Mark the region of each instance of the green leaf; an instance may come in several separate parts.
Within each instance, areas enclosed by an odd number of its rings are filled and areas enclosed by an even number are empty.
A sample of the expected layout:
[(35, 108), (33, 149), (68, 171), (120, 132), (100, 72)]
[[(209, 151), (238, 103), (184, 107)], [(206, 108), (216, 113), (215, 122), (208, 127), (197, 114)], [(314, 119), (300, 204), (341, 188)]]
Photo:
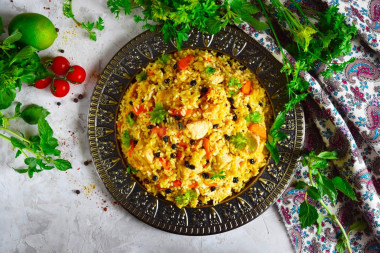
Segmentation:
[(192, 200), (197, 198), (197, 196), (196, 192), (192, 190), (189, 190), (182, 195), (177, 195), (175, 198), (176, 203), (181, 206), (187, 206)]
[(23, 174), (28, 172), (28, 169), (14, 169), (14, 171), (18, 173)]
[(130, 166), (128, 166), (126, 170), (127, 173), (129, 174), (133, 173), (134, 174), (138, 172), (139, 171), (135, 169)]
[(274, 131), (280, 129), (283, 124), (284, 124), (285, 120), (285, 112), (283, 111), (281, 112), (277, 115), (275, 120), (270, 130), (270, 131)]
[(9, 64), (10, 65), (11, 65), (16, 61), (20, 60), (24, 60), (32, 57), (35, 53), (36, 49), (33, 47), (29, 45), (21, 49), (13, 58)]
[(318, 218), (318, 213), (314, 206), (310, 205), (305, 201), (302, 203), (301, 203), (299, 211), (299, 217), (301, 224), (301, 228), (309, 227), (310, 226), (316, 222)]
[(269, 151), (271, 156), (275, 162), (275, 164), (278, 164), (279, 160), (279, 154), (277, 146), (274, 144), (270, 144), (268, 141), (265, 145), (266, 147)]
[(316, 177), (318, 185), (318, 187), (320, 190), (321, 191), (328, 196), (331, 201), (333, 205), (335, 205), (337, 196), (337, 192), (335, 187), (334, 184), (333, 180), (330, 179), (322, 175)]
[(364, 231), (367, 227), (368, 226), (366, 222), (364, 221), (357, 221), (353, 223), (349, 228), (349, 232), (354, 231)]
[(168, 114), (168, 110), (165, 109), (162, 103), (156, 103), (154, 108), (153, 109), (150, 114), (150, 122), (153, 124), (159, 123), (163, 122), (165, 118)]
[(16, 89), (12, 88), (2, 88), (4, 89), (0, 90), (0, 110), (5, 109), (9, 107), (10, 107), (16, 96)]
[(33, 104), (31, 104), (24, 108), (21, 113), (21, 117), (25, 122), (29, 124), (34, 125), (38, 123), (39, 119), (43, 119), (47, 117), (50, 113), (44, 108), (40, 106)]
[(215, 17), (210, 17), (212, 18), (208, 18), (206, 22), (207, 30), (207, 32), (211, 34), (215, 34), (219, 32), (220, 31), (222, 27), (221, 25), (221, 21), (219, 20)]
[(53, 160), (53, 163), (57, 169), (61, 171), (65, 171), (72, 168), (71, 164), (70, 162), (63, 159), (57, 159)]
[(247, 122), (257, 123), (255, 124), (257, 124), (261, 122), (262, 118), (262, 117), (260, 113), (255, 111), (255, 112), (252, 113), (246, 116), (246, 118), (245, 118)]
[(11, 144), (12, 144), (14, 148), (23, 149), (27, 147), (23, 141), (18, 139), (19, 138), (16, 138), (12, 136), (11, 139)]
[(96, 29), (100, 30), (101, 32), (104, 28), (104, 22), (102, 18), (100, 17), (99, 16), (98, 20), (95, 25)]
[(312, 199), (317, 200), (321, 200), (321, 195), (319, 191), (316, 187), (312, 186), (309, 186), (307, 190), (307, 193)]
[(318, 226), (316, 234), (319, 235), (321, 233), (322, 229), (322, 224), (321, 224), (324, 218), (324, 216), (320, 214), (318, 214), (317, 222), (316, 220)]
[(318, 159), (314, 161), (313, 166), (313, 167), (321, 169), (324, 169), (328, 167), (328, 163), (327, 160), (322, 159)]
[[(171, 56), (168, 54), (162, 54), (159, 58), (158, 56), (158, 61), (162, 63), (164, 65), (166, 65), (169, 60), (170, 60)], [(145, 77), (144, 81), (146, 79)]]
[(19, 102), (18, 101), (15, 107), (15, 112), (13, 117), (16, 118), (21, 116), (21, 114), (20, 109), (22, 104)]
[(227, 176), (223, 173), (226, 173), (223, 171), (219, 171), (221, 172), (215, 173), (210, 177), (211, 180), (215, 180), (217, 178), (221, 179), (225, 179), (226, 177)]
[(211, 67), (207, 67), (205, 71), (206, 74), (210, 75), (214, 73), (215, 72), (215, 68)]
[[(8, 45), (12, 44), (17, 41), (21, 39), (22, 35), (18, 30), (15, 30), (10, 36), (3, 41), (3, 45)], [(0, 28), (1, 30), (2, 28), (2, 27)]]
[(325, 151), (320, 153), (316, 156), (319, 158), (324, 159), (337, 159), (338, 157), (338, 155), (336, 151), (328, 152), (329, 151)]
[(17, 158), (23, 153), (19, 150), (18, 149), (15, 155), (15, 158)]
[(64, 0), (63, 5), (63, 12), (64, 16), (68, 17), (69, 18), (73, 18), (74, 16), (73, 11), (72, 13), (71, 2), (73, 0)]
[(122, 145), (126, 146), (128, 149), (130, 146), (130, 141), (132, 140), (128, 132), (129, 131), (125, 131), (122, 137)]
[(126, 118), (127, 121), (130, 127), (131, 127), (136, 123), (132, 118), (131, 114), (128, 114)]
[(336, 188), (337, 189), (350, 198), (355, 201), (357, 201), (357, 198), (355, 193), (353, 189), (349, 183), (345, 180), (340, 177), (337, 176), (332, 180)]
[(236, 134), (231, 136), (230, 139), (230, 141), (233, 145), (234, 143), (235, 148), (239, 149), (243, 149), (247, 144), (247, 137), (243, 135), (244, 134), (240, 132)]
[(310, 42), (313, 38), (313, 34), (317, 33), (318, 32), (311, 27), (309, 26), (303, 26), (302, 29), (296, 30), (294, 34), (294, 40), (298, 43), (304, 48), (304, 52), (306, 52), (308, 51), (308, 47), (310, 43)]
[(90, 33), (89, 31), (89, 38), (94, 41), (96, 41), (97, 40), (96, 33), (91, 31)]
[(42, 150), (45, 155), (53, 155), (58, 156), (60, 155), (60, 151), (55, 148), (59, 145), (57, 139), (53, 137), (53, 131), (48, 123), (44, 118), (40, 118), (38, 122), (38, 129), (40, 137), (40, 146)]
[(296, 186), (295, 189), (304, 189), (309, 186), (308, 184), (303, 181), (298, 181)]
[(132, 1), (130, 0), (108, 0), (107, 3), (107, 7), (110, 8), (111, 13), (116, 14), (116, 18), (119, 18), (119, 15), (121, 11), (124, 11), (125, 15), (130, 14), (131, 14), (132, 6)]
[(344, 237), (340, 237), (338, 240), (336, 247), (336, 251), (340, 253), (344, 253), (347, 247), (347, 246), (344, 239), (342, 238)]
[(141, 71), (140, 73), (136, 75), (136, 79), (139, 83), (140, 82), (147, 79), (147, 72), (145, 71)]

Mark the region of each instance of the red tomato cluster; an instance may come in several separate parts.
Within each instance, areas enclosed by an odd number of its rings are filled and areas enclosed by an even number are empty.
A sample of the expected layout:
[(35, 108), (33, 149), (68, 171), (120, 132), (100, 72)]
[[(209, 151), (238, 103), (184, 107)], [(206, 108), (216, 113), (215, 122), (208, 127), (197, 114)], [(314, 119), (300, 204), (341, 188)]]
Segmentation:
[(85, 81), (86, 76), (86, 72), (81, 66), (77, 65), (71, 66), (69, 61), (65, 57), (57, 56), (52, 60), (51, 70), (55, 73), (54, 77), (49, 77), (36, 81), (35, 82), (35, 87), (39, 89), (43, 89), (51, 84), (50, 89), (53, 95), (57, 97), (62, 97), (66, 96), (69, 92), (70, 88), (69, 82), (76, 85), (80, 84)]

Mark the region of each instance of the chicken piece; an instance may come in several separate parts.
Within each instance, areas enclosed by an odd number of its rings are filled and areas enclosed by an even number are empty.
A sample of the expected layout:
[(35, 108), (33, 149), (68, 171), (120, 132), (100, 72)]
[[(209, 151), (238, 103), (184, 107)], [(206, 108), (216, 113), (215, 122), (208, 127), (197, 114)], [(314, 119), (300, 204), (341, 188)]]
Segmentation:
[(215, 74), (216, 75), (212, 75), (210, 78), (211, 83), (216, 85), (217, 84), (222, 83), (224, 81), (224, 77), (223, 75), (219, 75)]
[(216, 156), (217, 166), (221, 169), (223, 168), (232, 161), (232, 157), (227, 153), (221, 153)]
[(212, 126), (212, 123), (206, 120), (201, 120), (199, 121), (193, 122), (186, 125), (187, 130), (189, 131), (190, 137), (190, 138), (194, 140), (198, 140), (204, 137)]
[(142, 156), (145, 160), (147, 163), (152, 164), (153, 162), (154, 157), (153, 152), (153, 150), (149, 148), (147, 148), (143, 151)]

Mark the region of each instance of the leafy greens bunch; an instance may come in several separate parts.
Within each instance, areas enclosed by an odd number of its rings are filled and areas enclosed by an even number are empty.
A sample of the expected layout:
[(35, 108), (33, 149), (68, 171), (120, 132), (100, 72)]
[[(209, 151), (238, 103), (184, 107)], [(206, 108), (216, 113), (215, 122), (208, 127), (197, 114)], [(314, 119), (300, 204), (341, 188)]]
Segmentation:
[[(333, 60), (341, 56), (349, 55), (351, 48), (351, 41), (356, 34), (356, 27), (344, 24), (345, 16), (339, 13), (337, 7), (332, 7), (325, 11), (319, 12), (313, 10), (309, 8), (305, 11), (304, 6), (292, 0), (291, 1), (300, 15), (300, 17), (286, 7), (278, 0), (271, 0), (268, 6), (263, 4), (262, 0), (256, 0), (260, 6), (263, 13), (266, 17), (281, 52), (284, 65), (281, 71), (286, 73), (289, 101), (285, 106), (284, 111), (278, 114), (272, 127), (269, 132), (268, 141), (266, 145), (276, 163), (279, 161), (279, 155), (276, 143), (286, 138), (286, 134), (279, 130), (285, 120), (285, 114), (308, 95), (309, 83), (300, 76), (305, 71), (312, 71), (319, 62), (325, 64), (325, 69), (321, 74), (327, 78), (332, 76), (334, 72), (339, 72), (343, 71), (347, 64), (354, 61), (354, 58), (342, 63), (335, 63)], [(269, 13), (275, 14), (279, 21), (286, 24), (288, 31), (291, 35), (292, 42), (287, 47), (288, 50), (296, 60), (294, 64), (290, 62), (285, 53), (269, 17)], [(310, 19), (316, 22), (311, 22)]]
[(102, 18), (98, 16), (98, 20), (95, 22), (79, 22), (75, 17), (72, 10), (72, 0), (64, 0), (63, 5), (63, 13), (66, 17), (71, 18), (73, 19), (76, 24), (80, 26), (88, 32), (89, 36), (90, 39), (96, 41), (97, 39), (96, 33), (94, 29), (101, 31), (104, 29), (104, 22)]
[[(17, 91), (21, 91), (22, 82), (28, 83), (32, 83), (36, 80), (43, 79), (50, 75), (41, 61), (34, 47), (26, 46), (21, 48), (15, 44), (21, 38), (22, 34), (17, 30), (3, 41), (0, 41), (0, 131), (1, 129), (0, 138), (9, 141), (12, 145), (14, 149), (17, 149), (16, 156), (24, 155), (24, 162), (27, 167), (22, 169), (14, 169), (20, 173), (28, 173), (30, 178), (35, 173), (56, 168), (63, 171), (71, 168), (70, 162), (58, 158), (61, 152), (57, 149), (58, 141), (53, 136), (53, 131), (45, 119), (49, 112), (45, 109), (37, 105), (30, 105), (21, 109), (21, 103), (17, 103), (15, 107), (14, 115), (6, 117), (2, 110), (9, 108), (15, 100)], [(9, 128), (11, 121), (18, 118), (22, 118), (26, 123), (33, 125), (38, 124), (38, 135), (28, 137), (24, 134), (13, 130)], [(0, 16), (0, 34), (4, 33), (2, 21)]]
[(255, 6), (251, 4), (246, 0), (227, 0), (222, 3), (221, 1), (209, 0), (163, 0), (159, 1), (145, 0), (108, 0), (107, 5), (112, 13), (118, 18), (121, 12), (125, 14), (131, 14), (132, 9), (142, 7), (142, 16), (135, 15), (134, 18), (136, 23), (143, 22), (143, 28), (153, 30), (157, 29), (158, 26), (162, 25), (161, 31), (163, 35), (164, 41), (168, 42), (174, 38), (179, 50), (184, 42), (188, 39), (188, 35), (192, 26), (203, 32), (214, 34), (218, 32), (224, 27), (229, 24), (240, 24), (244, 22), (251, 24), (257, 30), (263, 30), (268, 28), (267, 24), (257, 20), (252, 15), (258, 13), (259, 9)]
[[(301, 224), (301, 228), (312, 226), (316, 222), (318, 226), (317, 235), (321, 232), (321, 223), (325, 217), (329, 218), (341, 228), (341, 233), (338, 237), (338, 242), (336, 248), (338, 252), (343, 253), (346, 249), (351, 253), (349, 233), (353, 231), (360, 231), (365, 229), (367, 225), (364, 221), (357, 221), (350, 226), (348, 233), (346, 233), (345, 229), (338, 219), (336, 215), (334, 215), (324, 201), (324, 196), (330, 199), (330, 200), (333, 205), (336, 203), (338, 192), (339, 191), (351, 199), (357, 201), (355, 193), (349, 183), (340, 177), (335, 177), (331, 179), (325, 176), (325, 171), (328, 166), (327, 160), (333, 159), (337, 159), (337, 155), (335, 151), (333, 152), (322, 152), (317, 155), (315, 152), (311, 152), (303, 157), (302, 164), (308, 167), (308, 170), (310, 185), (300, 180), (297, 184), (296, 189), (307, 189), (304, 197), (305, 201), (300, 206), (299, 213), (299, 217)], [(318, 212), (314, 206), (308, 202), (308, 197), (320, 203), (327, 213), (327, 217)]]

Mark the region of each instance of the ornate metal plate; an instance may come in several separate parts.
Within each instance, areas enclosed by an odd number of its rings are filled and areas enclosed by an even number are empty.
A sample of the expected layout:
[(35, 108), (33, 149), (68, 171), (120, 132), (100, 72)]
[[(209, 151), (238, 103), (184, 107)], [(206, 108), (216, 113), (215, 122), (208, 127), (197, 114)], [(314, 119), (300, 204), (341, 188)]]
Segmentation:
[[(286, 187), (292, 176), (303, 140), (304, 132), (304, 120), (302, 110), (300, 106), (286, 115), (286, 123), (282, 129), (288, 134), (288, 138), (280, 143), (280, 163), (276, 166), (271, 158), (266, 168), (261, 169), (261, 174), (249, 183), (242, 192), (213, 207), (191, 208), (184, 208), (180, 209), (169, 202), (149, 194), (134, 178), (127, 174), (123, 159), (117, 143), (115, 122), (117, 118), (118, 104), (127, 88), (141, 68), (164, 53), (176, 52), (176, 42), (165, 43), (159, 33), (146, 31), (126, 44), (111, 60), (105, 68), (94, 90), (89, 111), (88, 126), (90, 146), (95, 166), (101, 179), (114, 198), (134, 216), (152, 226), (172, 233), (191, 235), (205, 235), (225, 232), (240, 226), (254, 219), (267, 209), (280, 195)], [(218, 51), (226, 54), (250, 68), (258, 77), (261, 83), (267, 91), (273, 105), (275, 113), (279, 112), (286, 101), (286, 77), (280, 73), (281, 65), (271, 54), (249, 36), (236, 27), (228, 26), (216, 35), (204, 34), (194, 29), (190, 33), (188, 41), (184, 44), (183, 48), (198, 48)]]

